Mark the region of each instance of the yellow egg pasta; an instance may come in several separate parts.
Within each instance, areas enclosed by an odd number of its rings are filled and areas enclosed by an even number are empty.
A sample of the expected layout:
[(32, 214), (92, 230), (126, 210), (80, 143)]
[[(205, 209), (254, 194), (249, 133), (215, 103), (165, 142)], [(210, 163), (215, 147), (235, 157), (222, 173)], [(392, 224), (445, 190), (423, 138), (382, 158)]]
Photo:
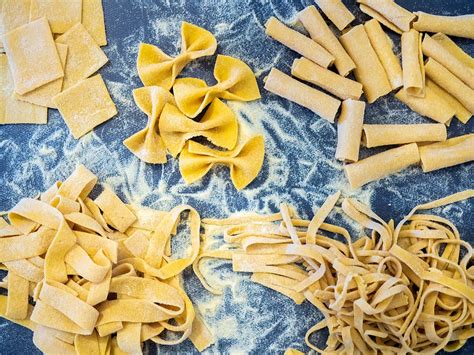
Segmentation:
[(341, 0), (316, 0), (315, 2), (322, 11), (330, 20), (340, 31), (344, 30), (355, 18), (354, 16), (347, 8)]
[(160, 86), (169, 91), (173, 87), (176, 78), (187, 64), (193, 60), (201, 57), (213, 55), (217, 47), (217, 42), (214, 36), (208, 31), (202, 28), (187, 22), (182, 22), (181, 29), (181, 53), (174, 58), (169, 56), (156, 46), (149, 44), (141, 43), (139, 50), (137, 62), (137, 69), (141, 80), (145, 86)]
[(435, 15), (419, 11), (414, 13), (417, 17), (417, 19), (413, 24), (413, 26), (416, 30), (426, 32), (440, 32), (449, 35), (467, 38), (474, 39), (474, 15), (470, 14), (457, 16), (447, 16)]
[(410, 31), (412, 23), (416, 18), (414, 14), (400, 6), (393, 0), (356, 0), (360, 5), (361, 11), (372, 17), (399, 34)]
[(254, 74), (248, 65), (238, 59), (228, 56), (222, 55), (218, 55), (214, 69), (214, 76), (217, 82), (214, 86), (208, 87), (204, 80), (193, 78), (184, 78), (176, 80), (173, 90), (177, 106), (186, 116), (193, 118), (203, 111), (205, 107), (211, 103), (216, 98), (220, 98), (225, 100), (252, 101), (260, 98), (260, 92)]

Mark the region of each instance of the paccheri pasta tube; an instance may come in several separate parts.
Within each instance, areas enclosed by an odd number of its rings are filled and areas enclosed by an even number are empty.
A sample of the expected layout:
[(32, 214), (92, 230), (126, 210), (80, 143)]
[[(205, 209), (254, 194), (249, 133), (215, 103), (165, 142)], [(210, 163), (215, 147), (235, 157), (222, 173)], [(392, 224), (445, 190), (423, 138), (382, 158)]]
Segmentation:
[(364, 124), (363, 129), (363, 134), (362, 143), (368, 148), (390, 145), (400, 145), (410, 143), (417, 143), (432, 142), (445, 141), (447, 137), (447, 130), (445, 124)]
[(359, 151), (362, 132), (362, 128), (364, 119), (365, 102), (349, 99), (342, 102), (341, 113), (337, 122), (337, 138), (336, 159), (347, 162), (356, 162), (359, 158)]
[(412, 22), (415, 20), (416, 16), (412, 13), (397, 4), (392, 0), (356, 0), (360, 5), (361, 11), (376, 19), (387, 27), (398, 33), (406, 32), (410, 30)]
[[(169, 212), (157, 211), (139, 206), (125, 205), (110, 189), (106, 189), (94, 200), (88, 197), (98, 179), (83, 166), (79, 166), (65, 182), (57, 182), (37, 199), (23, 198), (8, 214), (9, 224), (1, 218), (0, 229), (0, 261), (8, 272), (8, 281), (0, 286), (8, 289), (8, 296), (0, 295), (0, 315), (33, 330), (33, 343), (45, 354), (142, 354), (141, 344), (148, 340), (164, 345), (176, 345), (189, 338), (200, 352), (214, 342), (212, 335), (197, 314), (191, 301), (181, 285), (180, 276), (184, 269), (192, 264), (200, 251), (200, 217), (196, 210), (186, 205), (178, 206)], [(177, 226), (185, 212), (189, 228), (190, 251), (183, 257), (174, 257), (170, 238), (178, 233)], [(36, 302), (34, 306), (28, 305), (28, 295)]]
[(467, 109), (474, 115), (474, 90), (469, 87), (442, 65), (430, 57), (425, 64), (426, 75), (437, 84), (457, 99)]
[(416, 143), (412, 143), (388, 150), (361, 160), (355, 163), (349, 164), (344, 167), (346, 175), (352, 188), (358, 188), (372, 181), (378, 180), (389, 175), (397, 172), (419, 162), (420, 158), (418, 148)]
[(346, 50), (356, 64), (356, 68), (354, 71), (357, 81), (363, 85), (363, 89), (369, 103), (375, 102), (378, 98), (387, 94), (391, 91), (391, 86), (384, 69), (378, 57), (371, 44), (363, 25), (357, 25), (347, 32), (340, 36), (340, 40)]
[[(386, 222), (364, 204), (352, 198), (343, 198), (334, 220), (340, 219), (340, 210), (364, 231), (355, 239), (348, 230), (326, 220), (339, 204), (340, 191), (330, 195), (316, 211), (311, 221), (298, 218), (294, 209), (285, 204), (280, 204), (280, 213), (267, 216), (252, 216), (219, 220), (202, 220), (206, 230), (212, 230), (217, 226), (227, 225), (222, 233), (226, 244), (218, 250), (204, 250), (201, 256), (232, 261), (234, 272), (252, 272), (251, 280), (275, 291), (299, 304), (307, 299), (325, 318), (307, 330), (305, 341), (310, 348), (321, 354), (413, 354), (434, 354), (441, 350), (452, 351), (458, 350), (474, 335), (472, 331), (473, 319), (469, 310), (474, 303), (473, 275), (472, 268), (473, 248), (467, 241), (463, 241), (453, 221), (425, 211), (474, 197), (474, 190), (466, 190), (437, 200), (415, 206), (396, 226), (393, 220)], [(326, 327), (329, 333), (325, 349), (320, 349), (312, 340), (312, 334)], [(193, 266), (204, 287), (216, 295), (221, 292), (209, 285), (199, 266), (202, 259), (197, 259)], [(213, 238), (209, 233), (204, 238)]]
[(316, 3), (323, 12), (336, 27), (341, 31), (345, 29), (355, 18), (354, 16), (340, 0), (315, 0)]
[(447, 36), (443, 33), (437, 33), (431, 37), (435, 40), (454, 56), (460, 61), (470, 68), (474, 70), (474, 58), (468, 54), (453, 41)]
[(267, 35), (303, 56), (326, 68), (334, 63), (334, 57), (329, 52), (320, 45), (308, 37), (288, 27), (274, 17), (271, 17), (265, 24)]
[(472, 115), (457, 99), (440, 87), (438, 85), (428, 78), (425, 83), (427, 89), (432, 91), (439, 97), (454, 109), (455, 115), (461, 122), (465, 124), (468, 122)]
[(384, 68), (393, 90), (397, 89), (403, 85), (402, 69), (398, 58), (393, 51), (393, 43), (383, 30), (378, 21), (373, 19), (364, 24), (364, 27), (371, 43), (381, 63)]
[(322, 92), (302, 83), (283, 73), (276, 68), (272, 68), (269, 75), (266, 79), (265, 84), (265, 89), (273, 93), (289, 100), (305, 107), (309, 109), (330, 122), (334, 122), (335, 117), (341, 103), (340, 101)]
[(449, 139), (443, 142), (426, 145), (419, 148), (422, 168), (424, 172), (428, 172), (444, 168), (453, 166), (474, 160), (474, 134), (468, 134), (466, 135), (460, 136)]
[(474, 89), (474, 70), (460, 60), (441, 44), (437, 41), (429, 36), (430, 35), (425, 34), (422, 44), (422, 50), (424, 55), (432, 58), (442, 65), (461, 80), (472, 89)]
[(404, 89), (407, 93), (407, 94), (419, 97), (424, 97), (425, 85), (425, 76), (421, 43), (421, 34), (413, 29), (408, 32), (404, 32), (401, 37), (402, 60), (403, 72), (403, 83)]
[(425, 90), (425, 97), (418, 97), (408, 94), (403, 88), (394, 95), (399, 100), (404, 103), (414, 111), (422, 115), (430, 118), (440, 123), (447, 123), (455, 114), (455, 109), (447, 102), (435, 93), (436, 92), (426, 85)]
[(322, 46), (335, 57), (334, 64), (339, 74), (346, 77), (355, 67), (355, 64), (345, 50), (339, 41), (328, 26), (318, 11), (315, 6), (309, 6), (303, 10), (298, 14), (298, 18), (311, 36), (311, 38)]
[(422, 12), (415, 12), (417, 19), (413, 24), (413, 26), (416, 30), (424, 32), (440, 32), (449, 35), (474, 39), (474, 16), (473, 14), (457, 16), (443, 16), (430, 14)]
[(303, 57), (299, 59), (295, 59), (292, 66), (291, 73), (294, 76), (300, 79), (319, 86), (341, 99), (359, 99), (362, 94), (362, 84), (339, 75), (314, 63)]

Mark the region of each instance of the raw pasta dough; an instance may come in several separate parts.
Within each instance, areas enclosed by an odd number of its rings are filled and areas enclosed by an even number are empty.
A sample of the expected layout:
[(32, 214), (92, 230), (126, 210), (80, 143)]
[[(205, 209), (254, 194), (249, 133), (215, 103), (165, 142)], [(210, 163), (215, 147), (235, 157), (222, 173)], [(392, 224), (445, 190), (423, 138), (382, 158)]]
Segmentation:
[(410, 143), (417, 143), (443, 141), (447, 140), (447, 130), (445, 124), (364, 124), (363, 129), (363, 143), (366, 147), (370, 148), (389, 145), (398, 145)]
[(417, 19), (413, 24), (413, 26), (416, 30), (424, 32), (440, 32), (449, 35), (474, 39), (474, 16), (473, 14), (458, 16), (443, 16), (430, 14), (422, 12), (415, 12)]
[(0, 49), (4, 48), (3, 47), (2, 36), (7, 33), (16, 28), (26, 24), (29, 22), (30, 6), (31, 0), (2, 0), (0, 3)]
[(195, 25), (186, 22), (182, 22), (181, 29), (181, 53), (174, 58), (170, 57), (157, 47), (153, 45), (144, 43), (140, 44), (137, 62), (137, 69), (141, 80), (145, 86), (160, 86), (168, 90), (174, 85), (176, 78), (187, 64), (193, 60), (201, 57), (213, 55), (217, 47), (217, 42), (214, 36), (208, 31)]
[(392, 0), (356, 0), (360, 5), (360, 9), (386, 26), (398, 33), (406, 32), (410, 31), (412, 23), (416, 18), (415, 15), (397, 4)]
[(421, 45), (421, 34), (412, 29), (408, 32), (404, 32), (401, 37), (402, 58), (403, 74), (403, 81), (404, 91), (409, 95), (420, 97), (425, 97), (425, 75), (422, 50)]
[(316, 3), (323, 12), (337, 28), (341, 31), (345, 29), (355, 18), (353, 15), (342, 2), (341, 0), (315, 0)]
[(38, 19), (42, 17), (46, 17), (53, 33), (61, 34), (65, 32), (74, 25), (81, 22), (82, 16), (82, 0), (31, 0), (30, 15), (30, 21)]
[(364, 118), (365, 106), (365, 102), (349, 99), (344, 101), (343, 101), (340, 115), (337, 124), (337, 136), (336, 159), (348, 162), (356, 162), (359, 158), (359, 150), (362, 133), (362, 129)]
[(94, 39), (99, 46), (103, 46), (107, 45), (106, 31), (105, 26), (104, 15), (103, 11), (102, 0), (82, 0), (82, 23), (89, 33)]

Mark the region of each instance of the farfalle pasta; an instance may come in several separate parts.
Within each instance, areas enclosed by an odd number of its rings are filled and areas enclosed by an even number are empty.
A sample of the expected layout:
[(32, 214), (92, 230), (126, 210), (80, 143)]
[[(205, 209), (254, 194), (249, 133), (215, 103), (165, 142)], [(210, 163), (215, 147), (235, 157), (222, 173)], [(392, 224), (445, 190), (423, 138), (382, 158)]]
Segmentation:
[(137, 69), (141, 80), (145, 86), (160, 86), (169, 91), (174, 84), (176, 78), (187, 64), (193, 60), (201, 57), (213, 55), (217, 47), (217, 42), (214, 36), (208, 31), (195, 25), (186, 22), (182, 22), (181, 31), (181, 53), (177, 56), (173, 58), (164, 53), (161, 49), (151, 44), (141, 43), (139, 50), (137, 64)]
[(137, 105), (148, 117), (148, 121), (146, 127), (142, 130), (132, 135), (123, 142), (128, 149), (139, 158), (147, 163), (158, 164), (163, 164), (167, 162), (166, 153), (166, 149), (158, 131), (159, 125), (159, 118), (166, 103), (175, 104), (173, 95), (161, 87), (153, 86), (136, 89), (133, 93), (134, 99)]
[(244, 188), (256, 178), (262, 167), (265, 149), (263, 136), (258, 135), (251, 138), (241, 145), (230, 151), (222, 151), (213, 149), (193, 141), (189, 141), (181, 153), (179, 161), (180, 171), (186, 183), (190, 184), (200, 179), (207, 174), (212, 167), (216, 164), (224, 164), (229, 166), (231, 179), (236, 189), (240, 190)]
[[(180, 273), (197, 259), (200, 248), (200, 215), (191, 207), (186, 205), (178, 206), (169, 212), (157, 211), (142, 207), (125, 205), (108, 187), (94, 200), (87, 197), (98, 179), (82, 165), (65, 181), (56, 183), (37, 199), (22, 199), (8, 214), (9, 224), (2, 219), (0, 226), (0, 261), (9, 273), (0, 286), (8, 289), (8, 296), (0, 296), (0, 315), (32, 330), (34, 343), (43, 353), (80, 354), (132, 353), (141, 355), (143, 342), (149, 340), (161, 345), (176, 345), (189, 337), (200, 352), (213, 342), (212, 335), (196, 313), (190, 300), (180, 284)], [(185, 257), (174, 258), (171, 241), (185, 212), (187, 216), (190, 250)], [(28, 304), (29, 295), (36, 301), (34, 307)], [(168, 337), (165, 333), (174, 333), (175, 337)]]
[(176, 80), (173, 90), (177, 106), (183, 113), (189, 117), (194, 118), (206, 108), (215, 98), (219, 98), (227, 100), (252, 101), (261, 98), (255, 76), (249, 66), (240, 60), (229, 56), (222, 55), (218, 55), (214, 70), (214, 74), (217, 84), (209, 87), (204, 80), (193, 78), (184, 78)]
[(182, 150), (187, 140), (199, 136), (205, 137), (212, 143), (217, 146), (227, 149), (233, 149), (237, 143), (238, 135), (238, 123), (234, 113), (228, 106), (218, 99), (214, 99), (201, 120), (198, 122), (191, 119), (182, 114), (177, 107), (171, 104), (166, 104), (161, 115), (159, 126), (161, 136), (166, 147), (173, 157), (176, 157)]

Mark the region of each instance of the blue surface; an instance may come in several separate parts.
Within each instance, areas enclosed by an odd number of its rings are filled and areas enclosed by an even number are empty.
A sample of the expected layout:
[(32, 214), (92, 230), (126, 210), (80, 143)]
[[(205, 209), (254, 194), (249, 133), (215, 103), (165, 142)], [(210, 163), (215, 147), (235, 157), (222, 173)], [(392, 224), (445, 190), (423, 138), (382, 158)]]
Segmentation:
[[(276, 211), (280, 202), (290, 202), (305, 217), (311, 216), (314, 208), (320, 205), (327, 195), (341, 189), (346, 196), (352, 195), (369, 204), (381, 217), (399, 219), (417, 204), (468, 188), (473, 188), (474, 164), (470, 163), (424, 175), (418, 167), (410, 168), (401, 173), (371, 184), (358, 191), (351, 191), (343, 175), (342, 166), (334, 160), (336, 134), (334, 126), (304, 109), (264, 91), (261, 82), (273, 65), (288, 73), (296, 54), (264, 36), (263, 24), (271, 14), (290, 24), (297, 13), (313, 1), (228, 1), (208, 0), (200, 1), (104, 0), (109, 45), (105, 49), (110, 61), (100, 72), (106, 80), (119, 110), (119, 115), (79, 141), (74, 140), (57, 112), (51, 110), (47, 126), (0, 126), (0, 210), (8, 210), (22, 197), (35, 195), (56, 181), (69, 176), (77, 162), (82, 162), (129, 202), (139, 203), (159, 209), (168, 209), (180, 203), (187, 203), (196, 207), (203, 217), (222, 217), (239, 210)], [(244, 125), (266, 136), (266, 158), (261, 175), (243, 192), (237, 192), (230, 183), (227, 169), (216, 168), (198, 184), (186, 186), (180, 178), (177, 161), (171, 159), (167, 165), (153, 166), (140, 163), (120, 142), (146, 125), (146, 118), (133, 103), (131, 91), (141, 85), (135, 67), (138, 43), (142, 41), (159, 45), (167, 53), (174, 55), (179, 51), (180, 23), (182, 19), (203, 26), (215, 34), (219, 44), (218, 53), (235, 56), (245, 61), (255, 70), (262, 91), (262, 100), (251, 104), (230, 104)], [(241, 327), (241, 334), (229, 334), (218, 341), (210, 352), (229, 352), (278, 353), (290, 346), (308, 351), (304, 344), (305, 331), (321, 318), (320, 314), (308, 302), (298, 307), (282, 296), (250, 282), (246, 275), (239, 275), (237, 284), (225, 290), (225, 295), (217, 300), (201, 287), (189, 269), (185, 274), (186, 290), (201, 312), (211, 300), (218, 304), (215, 314), (203, 314), (213, 331), (223, 333), (223, 328)], [(389, 95), (366, 108), (366, 123), (399, 123), (428, 122)], [(38, 353), (32, 342), (30, 331), (0, 319), (0, 354)], [(396, 1), (408, 9), (447, 15), (474, 13), (474, 1), (458, 0), (404, 1)], [(469, 201), (437, 211), (453, 220), (459, 228), (463, 239), (474, 242), (473, 203)], [(186, 68), (182, 75), (200, 77), (211, 83), (214, 56), (196, 61)], [(449, 137), (474, 132), (474, 118), (465, 126), (455, 120), (449, 129)], [(194, 347), (187, 341), (175, 348), (162, 347), (159, 352), (193, 352)], [(235, 277), (228, 266), (216, 266), (216, 272), (223, 282)], [(346, 1), (359, 22), (369, 19), (357, 9), (354, 1)], [(456, 42), (473, 56), (474, 42), (455, 38)], [(461, 353), (474, 354), (474, 344), (471, 340)], [(329, 218), (336, 223), (347, 223), (336, 213)], [(391, 33), (397, 47), (399, 52), (399, 37)], [(147, 350), (153, 354), (156, 348), (147, 343)], [(363, 149), (362, 156), (369, 154)]]

